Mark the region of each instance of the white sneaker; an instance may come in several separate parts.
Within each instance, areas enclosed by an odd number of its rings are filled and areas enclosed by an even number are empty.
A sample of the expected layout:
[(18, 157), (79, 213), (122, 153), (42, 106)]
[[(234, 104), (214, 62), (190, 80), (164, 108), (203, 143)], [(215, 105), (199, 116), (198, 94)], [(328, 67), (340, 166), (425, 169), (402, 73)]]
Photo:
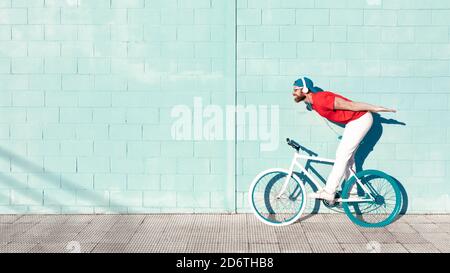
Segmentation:
[(327, 192), (323, 189), (316, 192), (309, 194), (309, 197), (317, 199), (322, 199), (327, 201), (331, 204), (334, 203), (335, 199), (335, 194), (331, 194)]

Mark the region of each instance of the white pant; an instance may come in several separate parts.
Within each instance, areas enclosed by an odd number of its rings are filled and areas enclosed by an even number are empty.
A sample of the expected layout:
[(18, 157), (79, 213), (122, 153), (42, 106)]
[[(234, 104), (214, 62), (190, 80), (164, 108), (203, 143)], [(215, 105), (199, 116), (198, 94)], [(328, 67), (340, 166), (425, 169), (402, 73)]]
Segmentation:
[(346, 124), (341, 141), (336, 152), (336, 160), (330, 174), (327, 179), (325, 190), (329, 193), (335, 193), (340, 184), (342, 178), (347, 179), (351, 174), (349, 169), (350, 167), (355, 171), (355, 165), (354, 156), (359, 145), (371, 127), (373, 122), (373, 117), (371, 112), (368, 112), (357, 119)]

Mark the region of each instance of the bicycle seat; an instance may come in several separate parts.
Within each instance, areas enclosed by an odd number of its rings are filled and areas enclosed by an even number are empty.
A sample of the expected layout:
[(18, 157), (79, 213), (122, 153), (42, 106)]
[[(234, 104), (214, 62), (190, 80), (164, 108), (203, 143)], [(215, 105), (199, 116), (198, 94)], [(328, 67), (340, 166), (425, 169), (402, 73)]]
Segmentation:
[(299, 151), (300, 147), (301, 147), (300, 144), (299, 144), (295, 141), (288, 138), (286, 140), (288, 145), (295, 149), (295, 150)]

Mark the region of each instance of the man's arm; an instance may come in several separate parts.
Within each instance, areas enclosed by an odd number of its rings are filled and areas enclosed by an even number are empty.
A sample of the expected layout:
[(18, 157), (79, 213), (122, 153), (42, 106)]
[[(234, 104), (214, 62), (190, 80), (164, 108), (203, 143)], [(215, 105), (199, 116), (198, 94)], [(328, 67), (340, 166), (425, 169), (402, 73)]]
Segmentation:
[(387, 108), (381, 106), (377, 106), (366, 103), (360, 102), (349, 101), (336, 97), (335, 100), (334, 105), (334, 109), (337, 110), (341, 110), (360, 111), (381, 112), (396, 112), (396, 110)]

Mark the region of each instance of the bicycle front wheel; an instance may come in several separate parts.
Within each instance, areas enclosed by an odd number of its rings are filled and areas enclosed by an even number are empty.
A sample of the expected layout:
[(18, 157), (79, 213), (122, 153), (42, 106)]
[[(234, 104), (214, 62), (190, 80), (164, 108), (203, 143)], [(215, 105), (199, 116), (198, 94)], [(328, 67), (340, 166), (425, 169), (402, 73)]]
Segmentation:
[[(354, 202), (343, 202), (342, 206), (343, 206), (345, 212), (352, 222), (363, 227), (383, 227), (388, 225), (393, 222), (400, 212), (401, 206), (401, 191), (396, 181), (390, 176), (383, 172), (375, 170), (366, 170), (355, 174), (366, 188), (373, 199), (372, 201)], [(345, 199), (349, 198), (351, 189), (356, 186), (358, 190), (358, 199), (366, 199), (370, 196), (362, 190), (360, 186), (356, 183), (356, 179), (354, 177), (345, 183), (342, 193), (342, 198)]]
[(250, 205), (258, 219), (264, 223), (275, 226), (289, 225), (299, 219), (305, 207), (306, 192), (304, 186), (298, 177), (294, 174), (289, 178), (286, 190), (280, 195), (280, 194), (288, 176), (288, 171), (281, 169), (271, 169), (263, 172), (256, 176), (251, 185), (249, 191), (249, 199)]

